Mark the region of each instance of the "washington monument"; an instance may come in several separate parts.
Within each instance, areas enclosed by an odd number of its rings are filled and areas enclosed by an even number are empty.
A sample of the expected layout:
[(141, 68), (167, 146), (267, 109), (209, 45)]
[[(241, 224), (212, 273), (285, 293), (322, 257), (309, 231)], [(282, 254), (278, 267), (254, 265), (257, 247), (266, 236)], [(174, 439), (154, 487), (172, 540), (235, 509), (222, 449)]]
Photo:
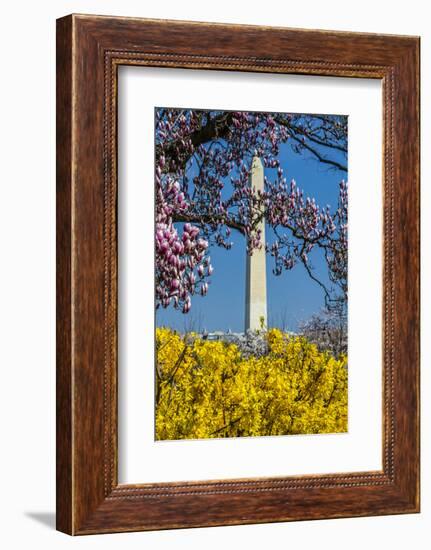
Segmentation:
[[(246, 254), (246, 279), (245, 302), (245, 331), (262, 329), (264, 324), (266, 326), (268, 321), (267, 314), (266, 266), (265, 237), (265, 221), (263, 218), (255, 230), (261, 229), (261, 248), (253, 250), (252, 255)], [(264, 169), (261, 161), (258, 157), (254, 157), (253, 160), (250, 180), (250, 184), (256, 193), (264, 190)]]

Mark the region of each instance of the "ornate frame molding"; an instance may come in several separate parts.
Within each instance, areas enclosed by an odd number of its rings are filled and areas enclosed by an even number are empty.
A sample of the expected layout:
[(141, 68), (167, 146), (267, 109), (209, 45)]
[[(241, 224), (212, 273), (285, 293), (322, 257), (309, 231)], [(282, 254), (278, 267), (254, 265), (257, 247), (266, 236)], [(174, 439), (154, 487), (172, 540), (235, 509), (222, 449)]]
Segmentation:
[[(57, 164), (58, 216), (58, 264), (57, 507), (58, 529), (71, 534), (304, 519), (411, 512), (419, 510), (418, 372), (419, 356), (418, 250), (419, 240), (419, 125), (418, 102), (419, 43), (417, 38), (285, 29), (84, 16), (71, 16), (58, 20), (58, 119)], [(384, 170), (383, 363), (383, 471), (200, 482), (119, 485), (117, 474), (117, 251), (116, 216), (117, 178), (117, 71), (119, 65), (128, 65), (340, 76), (383, 80), (384, 122)], [(268, 57), (268, 47), (254, 47), (256, 34), (274, 46), (277, 56)], [(229, 45), (222, 47), (200, 44), (202, 38), (215, 44), (229, 35)], [(178, 36), (188, 37), (188, 42), (177, 45)], [(399, 229), (409, 227), (408, 237)]]

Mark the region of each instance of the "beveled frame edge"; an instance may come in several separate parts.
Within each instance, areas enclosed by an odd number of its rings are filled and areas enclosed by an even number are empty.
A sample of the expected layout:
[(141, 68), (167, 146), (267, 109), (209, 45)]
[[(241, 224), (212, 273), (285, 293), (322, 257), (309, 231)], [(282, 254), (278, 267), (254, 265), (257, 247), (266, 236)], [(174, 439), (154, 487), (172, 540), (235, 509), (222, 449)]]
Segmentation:
[[(419, 101), (419, 38), (223, 25), (72, 15), (57, 21), (57, 529), (72, 534), (138, 530), (413, 512), (419, 511)], [(128, 486), (117, 484), (117, 350), (116, 157), (117, 67), (122, 64), (378, 78), (383, 80), (384, 112), (384, 406), (383, 471), (293, 477), (152, 484)], [(256, 37), (266, 42), (257, 49)]]

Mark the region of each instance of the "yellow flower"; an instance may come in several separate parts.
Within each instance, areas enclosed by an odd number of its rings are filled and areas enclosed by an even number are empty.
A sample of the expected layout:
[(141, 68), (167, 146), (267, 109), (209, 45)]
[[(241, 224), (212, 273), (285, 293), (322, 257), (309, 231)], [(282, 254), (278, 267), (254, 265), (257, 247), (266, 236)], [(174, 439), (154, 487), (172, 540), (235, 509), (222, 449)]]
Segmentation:
[(218, 341), (203, 341), (196, 335), (189, 335), (187, 340), (168, 328), (157, 328), (156, 333), (156, 438), (160, 440), (323, 433), (347, 432), (347, 357), (343, 356), (337, 359), (327, 352), (321, 352), (303, 337), (289, 335), (277, 329), (267, 331), (268, 353), (261, 357), (243, 357), (236, 345)]

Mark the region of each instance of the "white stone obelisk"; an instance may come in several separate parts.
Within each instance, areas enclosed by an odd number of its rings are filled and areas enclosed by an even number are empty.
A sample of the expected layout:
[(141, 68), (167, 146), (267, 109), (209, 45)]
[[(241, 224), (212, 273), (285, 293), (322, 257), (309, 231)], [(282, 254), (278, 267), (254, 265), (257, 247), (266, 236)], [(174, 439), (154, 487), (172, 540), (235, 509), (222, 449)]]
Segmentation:
[[(245, 331), (250, 330), (260, 330), (264, 324), (265, 328), (268, 322), (267, 315), (266, 269), (265, 236), (265, 221), (263, 219), (257, 229), (261, 230), (261, 249), (254, 249), (252, 255), (246, 254), (246, 285), (245, 308)], [(250, 184), (255, 193), (264, 190), (264, 169), (261, 161), (258, 157), (254, 157), (250, 179)]]

